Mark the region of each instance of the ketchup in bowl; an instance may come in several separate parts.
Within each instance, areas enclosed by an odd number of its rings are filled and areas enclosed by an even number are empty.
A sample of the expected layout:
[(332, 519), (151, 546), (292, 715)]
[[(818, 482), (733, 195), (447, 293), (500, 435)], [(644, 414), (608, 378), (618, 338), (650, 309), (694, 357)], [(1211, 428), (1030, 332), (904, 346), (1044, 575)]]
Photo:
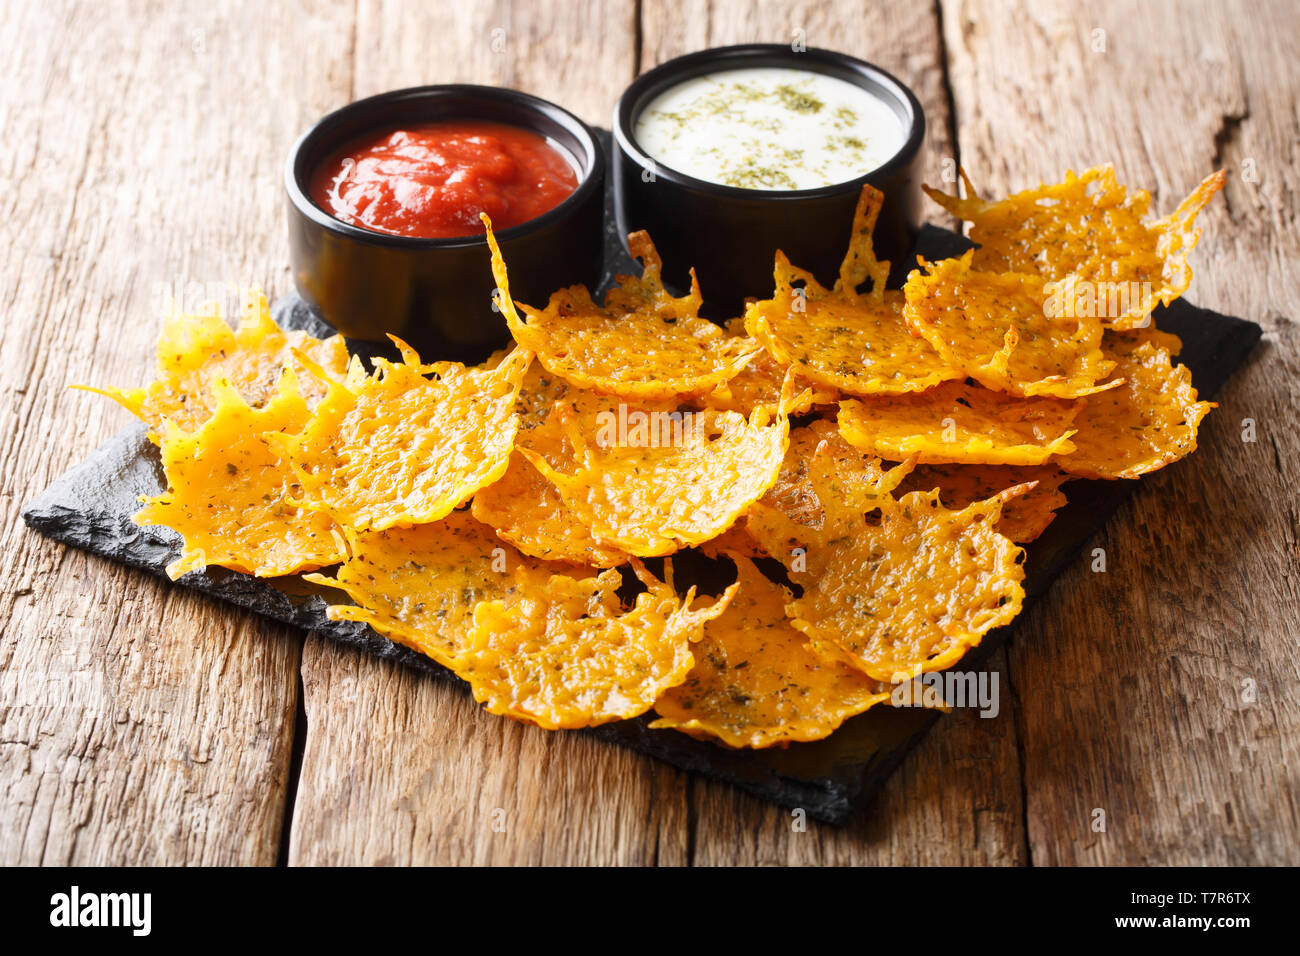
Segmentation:
[(484, 232), (478, 213), (486, 211), (498, 231), (535, 219), (562, 202), (577, 188), (577, 175), (571, 160), (542, 136), (530, 130), (499, 123), (469, 120), (449, 121), (371, 133), (352, 141), (326, 160), (313, 173), (308, 190), (313, 201), (339, 220), (362, 228), (395, 235), (425, 238), (467, 237)]

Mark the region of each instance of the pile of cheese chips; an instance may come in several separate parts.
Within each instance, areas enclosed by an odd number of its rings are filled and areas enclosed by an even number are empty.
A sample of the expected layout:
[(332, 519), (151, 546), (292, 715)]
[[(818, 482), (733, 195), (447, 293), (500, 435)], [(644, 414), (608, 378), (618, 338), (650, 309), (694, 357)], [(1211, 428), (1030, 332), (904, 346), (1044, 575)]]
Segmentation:
[[(957, 259), (919, 263), (900, 291), (884, 288), (890, 264), (876, 259), (870, 242), (882, 194), (864, 187), (838, 279), (830, 289), (777, 253), (774, 293), (722, 327), (700, 317), (700, 286), (677, 298), (663, 288), (657, 252), (643, 232), (629, 238), (643, 275), (622, 278), (599, 305), (582, 286), (556, 292), (544, 309), (514, 303), (497, 241), (487, 223), (499, 303), (516, 345), (479, 366), (424, 361), (397, 339), (402, 361), (349, 359), (342, 341), (279, 330), (259, 295), (233, 331), (216, 311), (168, 318), (158, 345), (158, 379), (144, 389), (103, 390), (151, 425), (169, 484), (135, 519), (176, 529), (185, 539), (171, 576), (216, 565), (263, 577), (299, 574), (340, 594), (332, 618), (359, 621), (454, 670), (489, 710), (552, 729), (591, 726), (655, 711), (654, 726), (750, 748), (820, 739), (922, 673), (946, 668), (1023, 607), (1023, 544), (1040, 535), (1066, 500), (1061, 486), (1072, 478), (1133, 479), (1191, 453), (1208, 403), (1198, 401), (1187, 370), (1172, 363), (1181, 343), (1150, 325), (1151, 310), (1187, 290), (1195, 215), (1224, 183), (1216, 173), (1166, 219), (1149, 219), (1147, 193), (1126, 191), (1107, 166), (998, 201), (929, 194), (970, 226), (977, 249)], [(678, 593), (670, 556), (691, 548), (735, 578), (719, 595)], [(665, 558), (658, 577), (641, 560)]]

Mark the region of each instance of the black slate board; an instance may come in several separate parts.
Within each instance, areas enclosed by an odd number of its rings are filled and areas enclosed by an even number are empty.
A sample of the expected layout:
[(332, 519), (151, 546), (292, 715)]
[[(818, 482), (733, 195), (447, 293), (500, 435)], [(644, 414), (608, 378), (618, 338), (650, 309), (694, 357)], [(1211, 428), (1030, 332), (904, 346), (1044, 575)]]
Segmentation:
[[(827, 740), (760, 751), (736, 751), (671, 731), (650, 731), (646, 717), (585, 731), (607, 740), (659, 758), (675, 766), (735, 784), (761, 798), (785, 806), (803, 808), (810, 816), (836, 824), (846, 823), (869, 802), (891, 772), (940, 715), (928, 710), (880, 706), (847, 722)], [(157, 452), (140, 424), (115, 435), (25, 506), (22, 517), (30, 527), (59, 541), (161, 576), (180, 549), (180, 536), (166, 528), (136, 526), (131, 519), (141, 494), (157, 494), (164, 486)], [(432, 661), (354, 622), (331, 622), (326, 616), (327, 599), (338, 600), (338, 593), (294, 578), (269, 580), (212, 568), (181, 577), (180, 584), (284, 622), (421, 670), (464, 687), (459, 679)], [(1134, 488), (1136, 483), (1076, 481), (1065, 486), (1069, 501), (1043, 536), (1028, 547), (1026, 604), (1040, 596)], [(1156, 313), (1156, 325), (1183, 338), (1182, 362), (1189, 366), (1202, 397), (1212, 397), (1258, 341), (1262, 329), (1253, 323), (1200, 309), (1180, 300)], [(918, 237), (915, 251), (933, 260), (960, 254), (970, 244), (958, 234), (926, 225)], [(272, 311), (281, 325), (326, 335), (331, 330), (294, 295), (278, 300)], [(616, 272), (636, 272), (606, 208), (606, 287)], [(992, 632), (962, 661), (962, 671), (979, 671), (991, 653), (1014, 632), (1014, 625)], [(367, 356), (387, 352), (369, 343), (349, 342), (353, 350)]]

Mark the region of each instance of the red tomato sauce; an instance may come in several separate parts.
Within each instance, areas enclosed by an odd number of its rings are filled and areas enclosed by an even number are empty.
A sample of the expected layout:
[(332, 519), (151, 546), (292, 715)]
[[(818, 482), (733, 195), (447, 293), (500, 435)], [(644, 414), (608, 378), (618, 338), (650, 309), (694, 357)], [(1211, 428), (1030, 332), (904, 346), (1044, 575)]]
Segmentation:
[(369, 134), (346, 145), (313, 172), (309, 190), (312, 200), (338, 219), (363, 228), (396, 235), (435, 238), (472, 236), (484, 232), (478, 213), (487, 212), (496, 231), (522, 224), (555, 207), (577, 188), (577, 173), (565, 155), (532, 130), (484, 121), (449, 121)]

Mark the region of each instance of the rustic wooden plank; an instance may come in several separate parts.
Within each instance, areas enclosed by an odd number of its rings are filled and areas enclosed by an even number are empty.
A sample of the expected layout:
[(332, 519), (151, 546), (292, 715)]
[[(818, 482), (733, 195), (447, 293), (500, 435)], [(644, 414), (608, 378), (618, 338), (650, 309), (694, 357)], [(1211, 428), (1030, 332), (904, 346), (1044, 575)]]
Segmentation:
[[(1300, 522), (1296, 485), (1299, 347), (1294, 319), (1300, 304), (1295, 146), (1300, 134), (1293, 74), (1300, 47), (1294, 6), (1285, 3), (1196, 5), (1120, 2), (1035, 4), (1031, 8), (976, 0), (943, 5), (963, 161), (980, 190), (992, 196), (1100, 162), (1114, 161), (1123, 181), (1150, 188), (1156, 211), (1165, 212), (1213, 168), (1229, 170), (1227, 192), (1205, 213), (1191, 301), (1262, 323), (1266, 339), (1251, 363), (1227, 386), (1202, 432), (1202, 448), (1192, 459), (1150, 477), (1096, 543), (1108, 556), (1104, 575), (1081, 560), (1028, 617), (1009, 657), (1024, 753), (1030, 850), (1033, 864), (1191, 864), (1294, 863), (1300, 860), (1300, 815), (1295, 800), (1300, 762), (1300, 699), (1293, 693), (1299, 667), (1300, 593), (1296, 570)], [(1254, 419), (1258, 441), (1243, 442), (1243, 419)], [(1091, 827), (1098, 809), (1107, 813), (1104, 833)], [(1242, 700), (1247, 681), (1254, 682), (1257, 701)]]
[(0, 160), (0, 209), (11, 227), (2, 240), (0, 287), (7, 313), (0, 330), (0, 458), (0, 616), (6, 638), (0, 646), (0, 860), (7, 864), (272, 863), (278, 854), (295, 706), (300, 639), (280, 627), (202, 600), (151, 578), (54, 545), (25, 530), (18, 516), (21, 504), (130, 418), (103, 398), (64, 390), (68, 382), (127, 383), (145, 380), (151, 370), (159, 288), (251, 280), (282, 289), (287, 275), (280, 179), (283, 154), (304, 121), (336, 98), (327, 76), (302, 64), (347, 59), (351, 4), (172, 7), (163, 3), (5, 4), (0, 10), (0, 53), (6, 65), (0, 109), (7, 146)]
[[(841, 829), (809, 821), (806, 830), (795, 829), (790, 811), (772, 807), (731, 788), (699, 780), (692, 789), (693, 862), (704, 864), (750, 863), (957, 864), (1025, 862), (1025, 845), (1013, 708), (1006, 694), (998, 718), (983, 720), (968, 713), (944, 720), (911, 755), (890, 781), (877, 804), (855, 825)], [(926, 182), (941, 183), (946, 162), (957, 155), (951, 135), (939, 23), (933, 7), (900, 1), (864, 6), (850, 1), (785, 4), (764, 0), (700, 5), (648, 0), (643, 7), (642, 69), (695, 49), (746, 42), (795, 42), (839, 50), (881, 65), (910, 86), (921, 101), (928, 120), (923, 169)], [(1000, 650), (989, 665), (995, 671), (1004, 665)], [(950, 221), (937, 213), (930, 220), (945, 225)]]
[[(650, 760), (578, 734), (550, 733), (484, 714), (462, 690), (309, 638), (303, 660), (307, 736), (290, 841), (291, 864), (346, 863), (676, 863), (686, 858), (685, 776)], [(505, 85), (533, 92), (566, 106), (589, 122), (606, 125), (618, 92), (634, 77), (634, 4), (568, 3), (556, 1), (522, 6), (495, 4), (434, 9), (416, 3), (362, 2), (357, 19), (355, 96), (426, 82), (474, 82)]]

